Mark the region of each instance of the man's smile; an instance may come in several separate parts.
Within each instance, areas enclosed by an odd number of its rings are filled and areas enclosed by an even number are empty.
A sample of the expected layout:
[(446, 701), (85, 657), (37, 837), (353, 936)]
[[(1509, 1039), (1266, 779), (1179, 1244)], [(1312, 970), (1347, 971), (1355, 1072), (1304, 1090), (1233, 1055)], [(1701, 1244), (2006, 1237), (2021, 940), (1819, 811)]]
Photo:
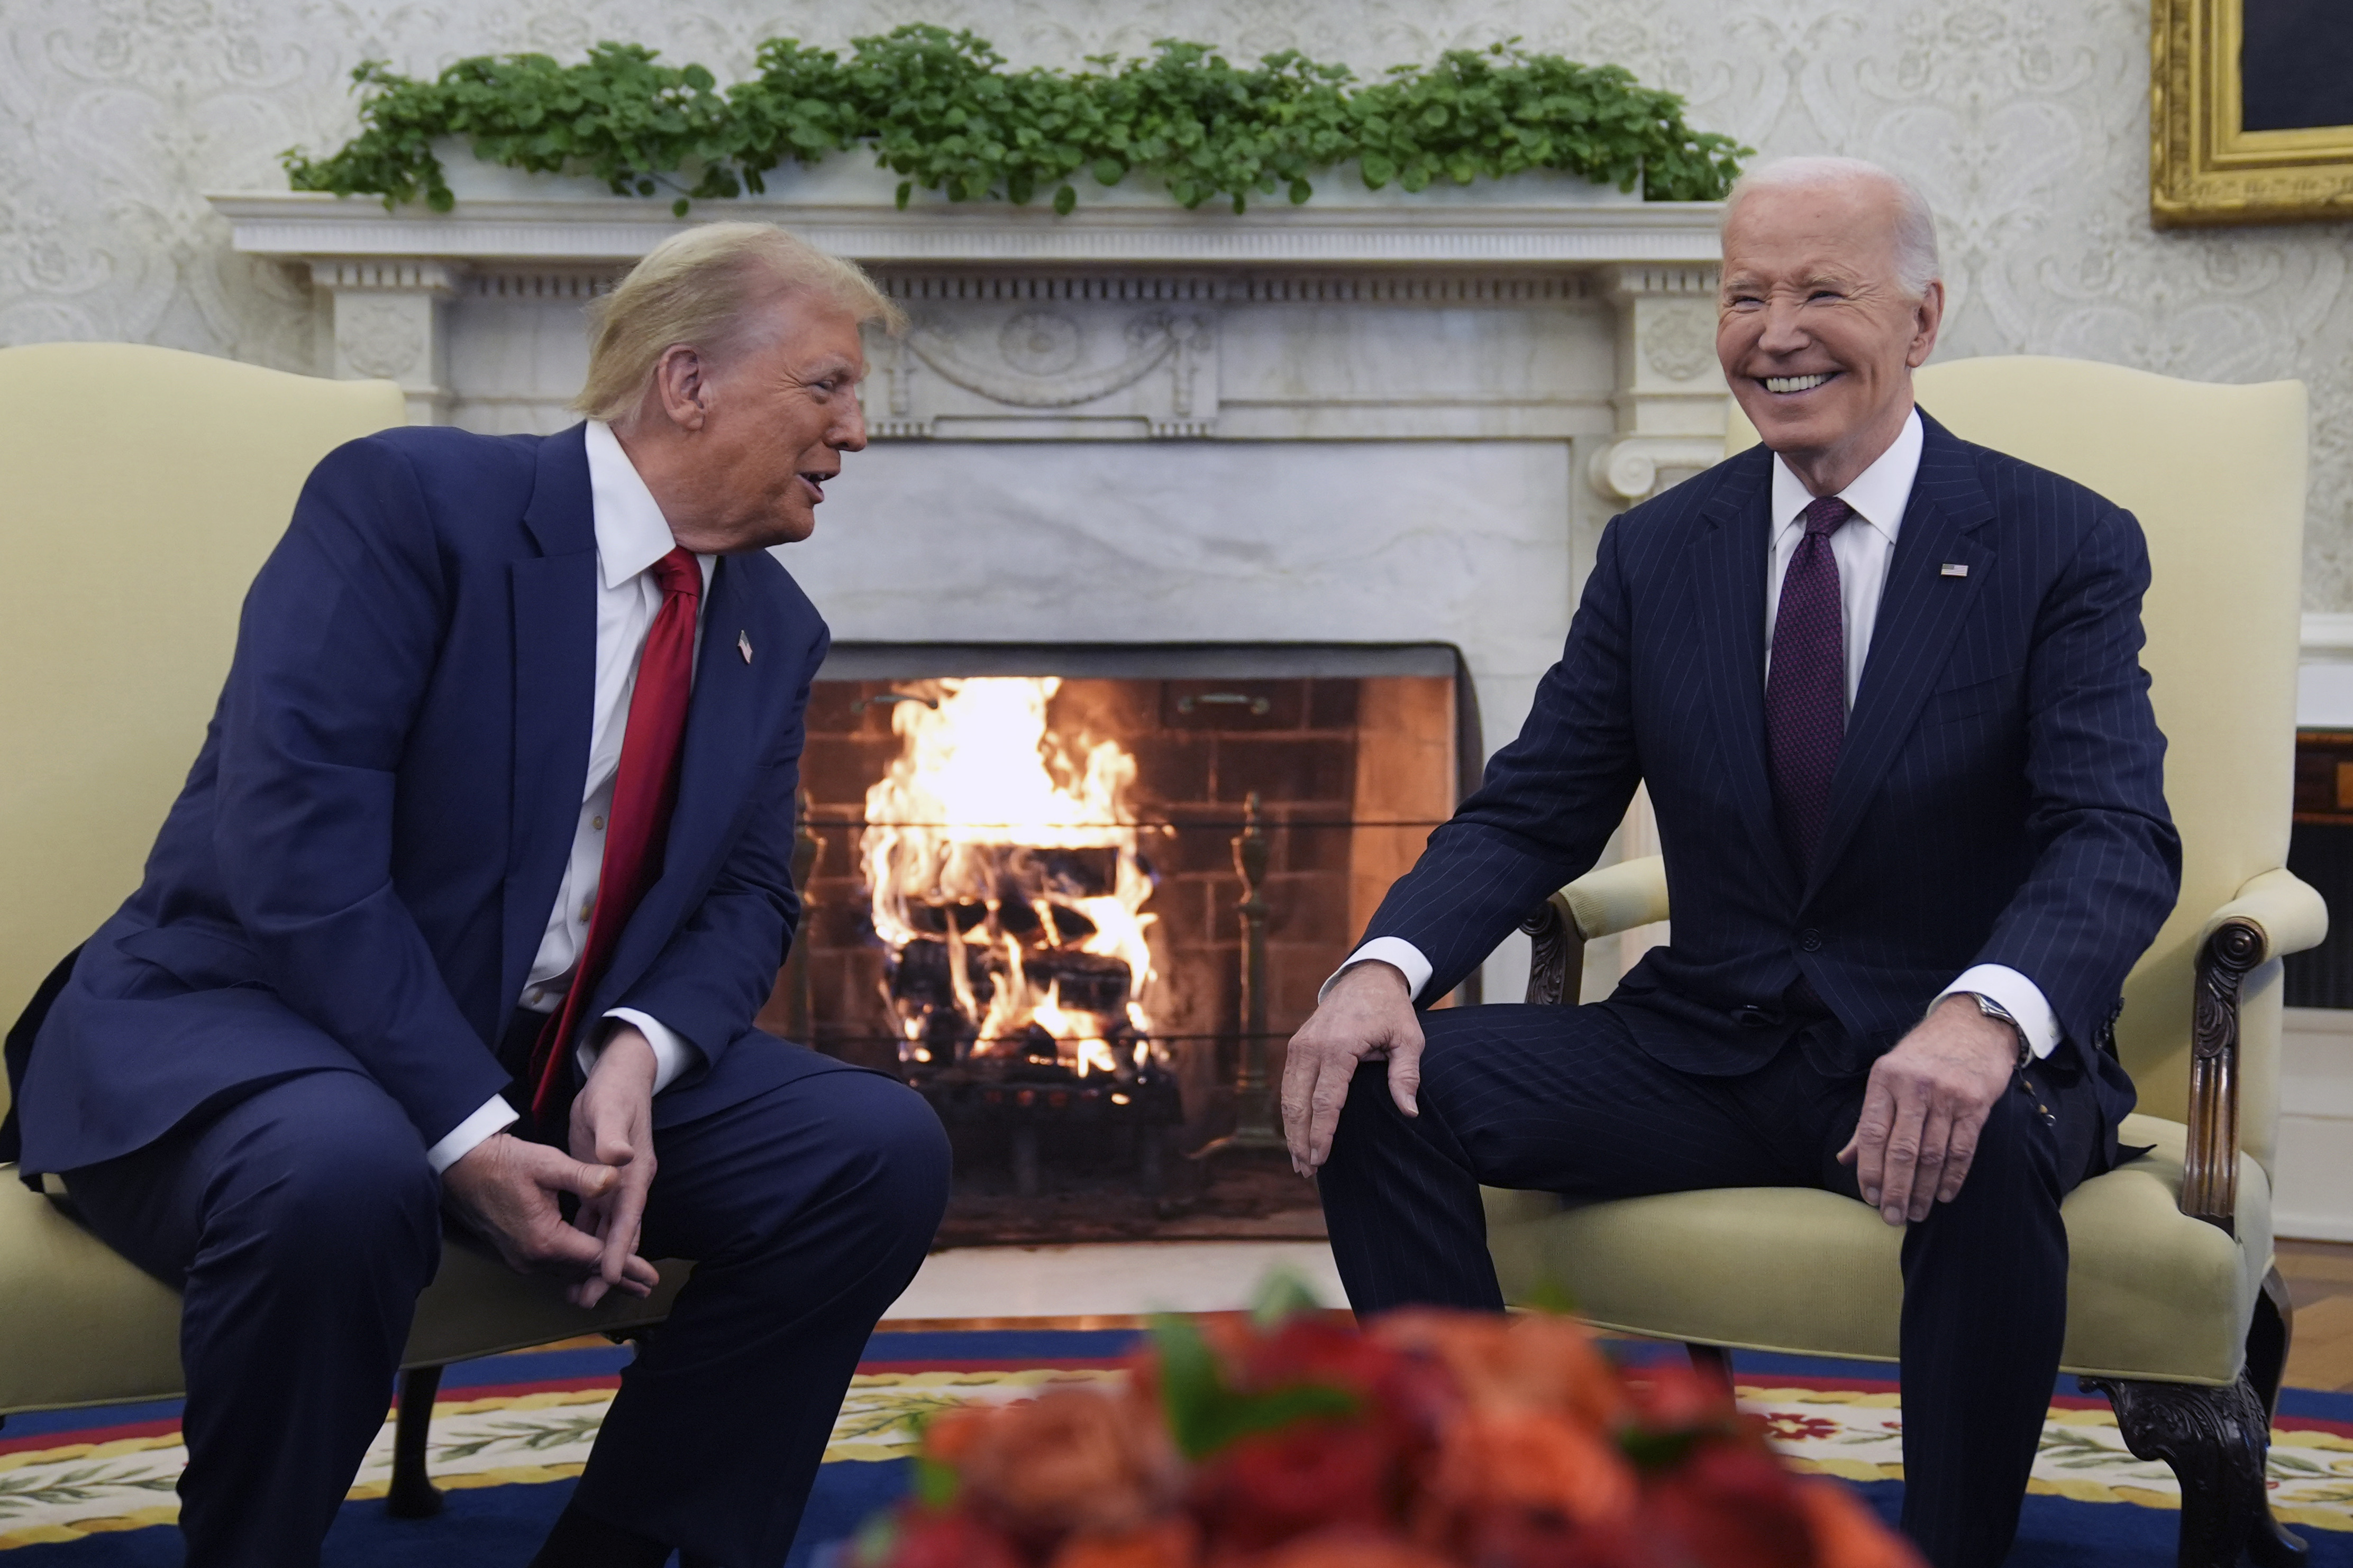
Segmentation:
[(1805, 393), (1819, 387), (1836, 378), (1841, 373), (1835, 371), (1791, 376), (1768, 376), (1757, 378), (1767, 392), (1777, 395), (1793, 395)]
[(808, 491), (808, 498), (812, 505), (821, 503), (824, 499), (822, 485), (834, 476), (834, 472), (808, 470), (799, 472), (798, 477)]

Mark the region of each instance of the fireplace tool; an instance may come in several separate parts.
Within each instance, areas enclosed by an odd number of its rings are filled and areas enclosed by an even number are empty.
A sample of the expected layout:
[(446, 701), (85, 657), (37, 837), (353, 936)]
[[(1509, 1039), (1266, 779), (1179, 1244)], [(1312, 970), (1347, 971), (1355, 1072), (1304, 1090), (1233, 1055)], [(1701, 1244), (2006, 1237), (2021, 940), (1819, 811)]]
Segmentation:
[(1243, 831), (1231, 841), (1235, 866), (1243, 889), (1237, 905), (1243, 940), (1240, 978), (1240, 1039), (1235, 1088), (1236, 1124), (1233, 1131), (1192, 1152), (1189, 1157), (1201, 1160), (1230, 1149), (1277, 1149), (1287, 1145), (1276, 1118), (1276, 1091), (1267, 1067), (1268, 1013), (1265, 881), (1270, 846), (1263, 829), (1261, 798), (1254, 790), (1246, 796)]

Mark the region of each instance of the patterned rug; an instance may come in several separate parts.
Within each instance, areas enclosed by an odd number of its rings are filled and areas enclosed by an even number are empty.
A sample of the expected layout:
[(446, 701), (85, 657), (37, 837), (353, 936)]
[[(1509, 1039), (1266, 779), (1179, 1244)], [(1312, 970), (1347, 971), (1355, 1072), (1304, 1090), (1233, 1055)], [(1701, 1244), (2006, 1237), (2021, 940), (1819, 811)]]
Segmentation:
[[(434, 1426), (432, 1469), (449, 1507), (431, 1521), (392, 1521), (381, 1504), (390, 1466), (390, 1426), (379, 1436), (329, 1541), (325, 1562), (339, 1568), (483, 1568), (525, 1563), (577, 1476), (628, 1352), (595, 1341), (460, 1364), (447, 1373)], [(846, 1401), (790, 1568), (823, 1568), (862, 1519), (903, 1492), (913, 1429), (925, 1415), (965, 1402), (1022, 1399), (1048, 1382), (1115, 1379), (1133, 1331), (986, 1331), (893, 1332), (878, 1335)], [(10, 1417), (0, 1436), (0, 1568), (165, 1568), (181, 1561), (173, 1487), (183, 1460), (175, 1404)], [(2116, 1568), (2171, 1561), (2179, 1495), (2168, 1470), (2126, 1454), (2105, 1402), (2066, 1392), (2052, 1400), (2013, 1568)], [(1855, 1482), (1888, 1518), (1901, 1506), (1900, 1406), (1888, 1367), (1744, 1353), (1736, 1369), (1743, 1405), (1768, 1420), (1779, 1448), (1799, 1466)], [(2290, 1391), (2284, 1395), (2271, 1459), (2274, 1510), (2310, 1542), (2314, 1568), (2353, 1568), (2353, 1395)], [(1618, 1352), (1635, 1362), (1680, 1351), (1625, 1342)]]

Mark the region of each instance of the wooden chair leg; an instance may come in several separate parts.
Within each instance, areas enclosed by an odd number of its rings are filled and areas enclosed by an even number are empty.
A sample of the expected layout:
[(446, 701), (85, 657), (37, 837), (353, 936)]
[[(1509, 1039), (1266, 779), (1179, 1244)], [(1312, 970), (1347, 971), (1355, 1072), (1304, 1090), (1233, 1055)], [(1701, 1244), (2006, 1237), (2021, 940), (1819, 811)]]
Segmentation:
[(2182, 1496), (2178, 1568), (2238, 1568), (2245, 1552), (2265, 1565), (2300, 1563), (2306, 1559), (2303, 1543), (2271, 1521), (2265, 1486), (2265, 1465), (2269, 1436), (2268, 1415), (2252, 1380), (2244, 1372), (2234, 1384), (2223, 1387), (2110, 1379), (2084, 1379), (2082, 1386), (2105, 1394), (2115, 1409), (2124, 1443), (2137, 1458), (2166, 1462), (2176, 1475)]
[[(2292, 1343), (2294, 1308), (2285, 1281), (2275, 1267), (2268, 1272), (2257, 1300), (2248, 1338), (2247, 1368), (2251, 1385), (2264, 1409), (2267, 1425), (2276, 1416), (2278, 1396)], [(2306, 1544), (2272, 1517), (2267, 1496), (2249, 1544), (2250, 1558), (2257, 1568), (2293, 1568), (2307, 1560)]]
[(1720, 1387), (1729, 1398), (1735, 1390), (1732, 1352), (1725, 1347), (1696, 1343), (1686, 1343), (1685, 1349), (1694, 1370)]
[(393, 1474), (385, 1500), (387, 1514), (394, 1518), (417, 1519), (431, 1517), (441, 1511), (445, 1504), (441, 1491), (430, 1482), (427, 1460), (431, 1416), (443, 1370), (438, 1365), (408, 1370), (402, 1374), (396, 1407)]

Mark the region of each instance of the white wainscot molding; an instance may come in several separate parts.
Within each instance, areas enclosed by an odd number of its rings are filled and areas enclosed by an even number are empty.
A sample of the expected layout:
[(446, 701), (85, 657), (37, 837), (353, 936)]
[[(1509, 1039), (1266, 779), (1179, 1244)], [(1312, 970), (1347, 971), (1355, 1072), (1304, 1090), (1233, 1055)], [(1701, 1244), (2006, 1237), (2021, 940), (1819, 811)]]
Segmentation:
[(2291, 1238), (2353, 1243), (2353, 1010), (2284, 1008), (2281, 1114), (2274, 1173), (2274, 1233)]

